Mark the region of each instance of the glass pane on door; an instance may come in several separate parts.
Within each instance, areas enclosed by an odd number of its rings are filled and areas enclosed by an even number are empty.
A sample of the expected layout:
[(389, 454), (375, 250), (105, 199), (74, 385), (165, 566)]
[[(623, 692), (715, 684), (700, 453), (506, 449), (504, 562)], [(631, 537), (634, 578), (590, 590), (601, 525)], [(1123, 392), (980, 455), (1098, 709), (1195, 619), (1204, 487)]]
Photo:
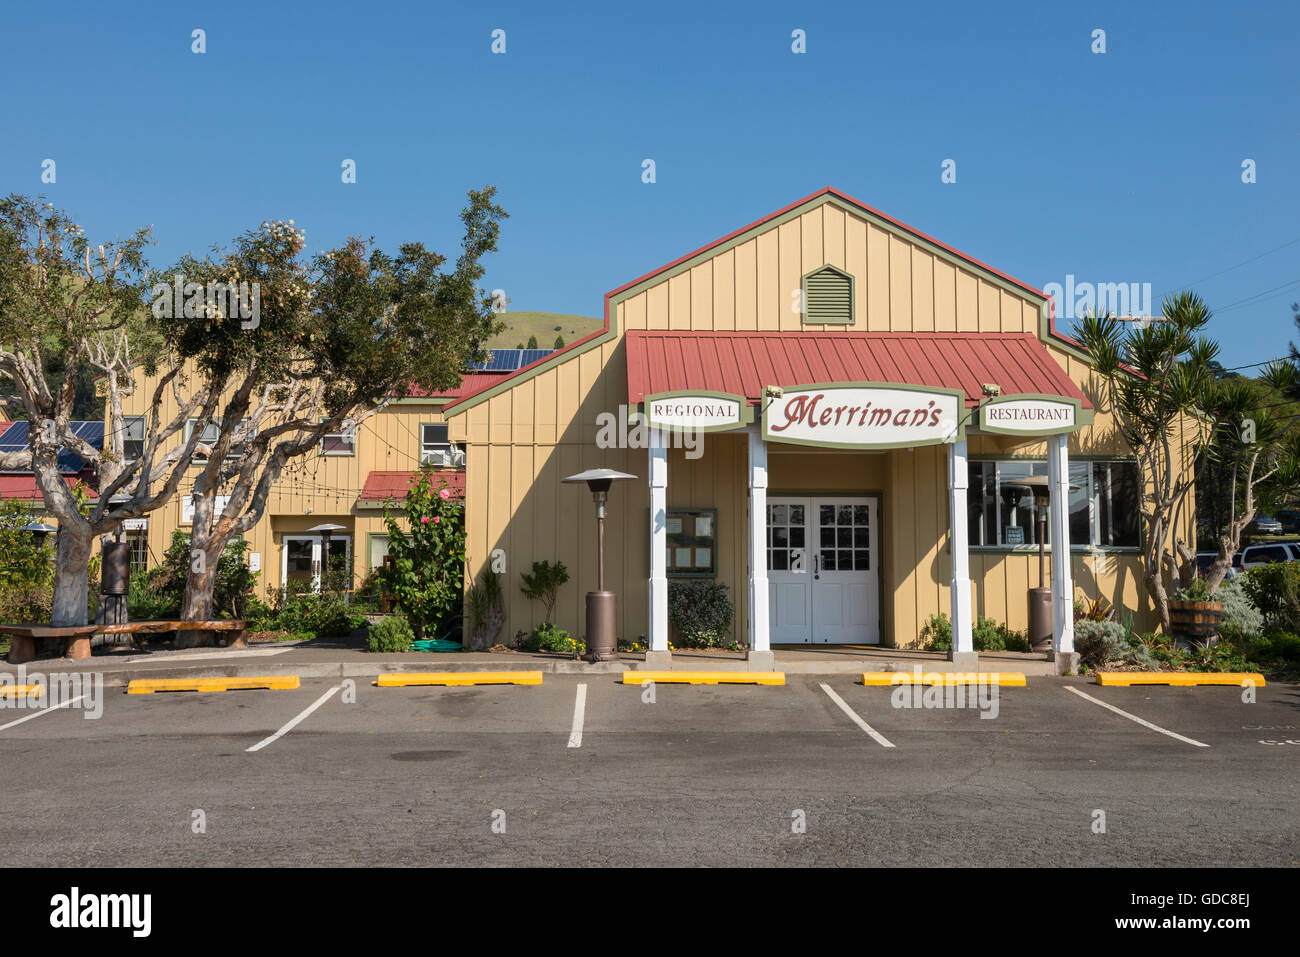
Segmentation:
[(286, 577), (292, 581), (310, 581), (312, 577), (312, 556), (313, 544), (311, 539), (295, 538), (286, 539)]
[(819, 539), (820, 571), (870, 571), (870, 510), (867, 505), (819, 505)]
[(803, 505), (768, 504), (767, 552), (768, 570), (786, 571), (806, 569), (806, 542), (805, 509)]

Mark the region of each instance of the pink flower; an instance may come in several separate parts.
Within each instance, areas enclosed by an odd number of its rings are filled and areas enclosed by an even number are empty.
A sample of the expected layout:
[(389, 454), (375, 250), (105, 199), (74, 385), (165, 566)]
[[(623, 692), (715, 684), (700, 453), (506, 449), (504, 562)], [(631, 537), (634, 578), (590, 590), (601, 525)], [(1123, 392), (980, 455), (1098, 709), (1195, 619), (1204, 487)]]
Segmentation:
[(427, 516), (426, 516), (421, 519), (422, 524), (428, 524), (430, 520), (431, 519)]
[(434, 523), (439, 523), (440, 521), (440, 517), (436, 515), (433, 519)]
[(445, 486), (439, 490), (439, 497), (443, 500), (448, 500), (451, 496), (450, 492)]

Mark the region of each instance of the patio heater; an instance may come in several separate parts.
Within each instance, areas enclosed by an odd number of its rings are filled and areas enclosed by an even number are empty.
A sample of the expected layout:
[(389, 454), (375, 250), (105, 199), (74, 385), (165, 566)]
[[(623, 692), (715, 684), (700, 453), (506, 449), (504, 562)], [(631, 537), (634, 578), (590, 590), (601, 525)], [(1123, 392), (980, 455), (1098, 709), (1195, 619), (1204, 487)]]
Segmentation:
[(586, 625), (587, 661), (613, 660), (616, 656), (617, 617), (615, 593), (604, 589), (604, 547), (606, 508), (608, 491), (615, 480), (633, 479), (637, 476), (603, 468), (588, 470), (563, 479), (563, 483), (586, 483), (592, 493), (596, 508), (598, 532), (598, 590), (586, 594)]
[(324, 584), (328, 570), (328, 563), (330, 539), (333, 533), (346, 530), (346, 526), (330, 523), (324, 523), (307, 530), (308, 534), (320, 535), (321, 539), (321, 555), (319, 576), (321, 584)]
[[(1037, 537), (1039, 548), (1039, 587), (1028, 589), (1029, 639), (1031, 651), (1046, 652), (1052, 648), (1054, 626), (1052, 603), (1052, 589), (1047, 579), (1045, 549), (1047, 511), (1050, 501), (1050, 479), (1045, 476), (1029, 476), (1003, 483), (1004, 494), (1007, 490), (1016, 495), (1017, 501), (1010, 504), (1014, 507), (1018, 505), (1019, 491), (1024, 490), (1033, 493), (1037, 514)], [(1069, 490), (1077, 490), (1079, 486), (1071, 484)]]
[[(120, 528), (115, 533), (112, 541), (103, 543), (101, 550), (101, 578), (100, 595), (95, 618), (97, 624), (124, 624), (128, 619), (127, 612), (130, 578), (131, 546), (122, 540)], [(130, 636), (126, 635), (126, 643), (130, 643)]]

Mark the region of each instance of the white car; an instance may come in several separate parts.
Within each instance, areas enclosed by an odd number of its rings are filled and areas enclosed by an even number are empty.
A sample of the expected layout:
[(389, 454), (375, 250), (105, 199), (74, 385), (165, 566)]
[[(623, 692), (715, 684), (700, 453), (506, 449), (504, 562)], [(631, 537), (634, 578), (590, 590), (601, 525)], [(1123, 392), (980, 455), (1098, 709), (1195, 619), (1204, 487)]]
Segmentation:
[(1291, 542), (1254, 545), (1249, 546), (1234, 556), (1233, 564), (1239, 571), (1270, 563), (1281, 562), (1300, 561), (1300, 543)]

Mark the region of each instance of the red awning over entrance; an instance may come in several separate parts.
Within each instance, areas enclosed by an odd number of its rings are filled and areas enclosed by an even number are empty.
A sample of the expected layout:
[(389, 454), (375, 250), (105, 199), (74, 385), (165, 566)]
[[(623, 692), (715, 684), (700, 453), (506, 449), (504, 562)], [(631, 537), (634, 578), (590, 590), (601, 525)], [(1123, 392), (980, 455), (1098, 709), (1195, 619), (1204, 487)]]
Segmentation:
[(878, 382), (944, 387), (964, 391), (967, 407), (979, 403), (984, 383), (999, 385), (1001, 394), (1037, 393), (1079, 400), (1085, 410), (1093, 407), (1035, 335), (1023, 333), (664, 332), (631, 330), (626, 333), (629, 403), (641, 403), (647, 395), (678, 391), (726, 392), (759, 402), (763, 387), (848, 382)]

